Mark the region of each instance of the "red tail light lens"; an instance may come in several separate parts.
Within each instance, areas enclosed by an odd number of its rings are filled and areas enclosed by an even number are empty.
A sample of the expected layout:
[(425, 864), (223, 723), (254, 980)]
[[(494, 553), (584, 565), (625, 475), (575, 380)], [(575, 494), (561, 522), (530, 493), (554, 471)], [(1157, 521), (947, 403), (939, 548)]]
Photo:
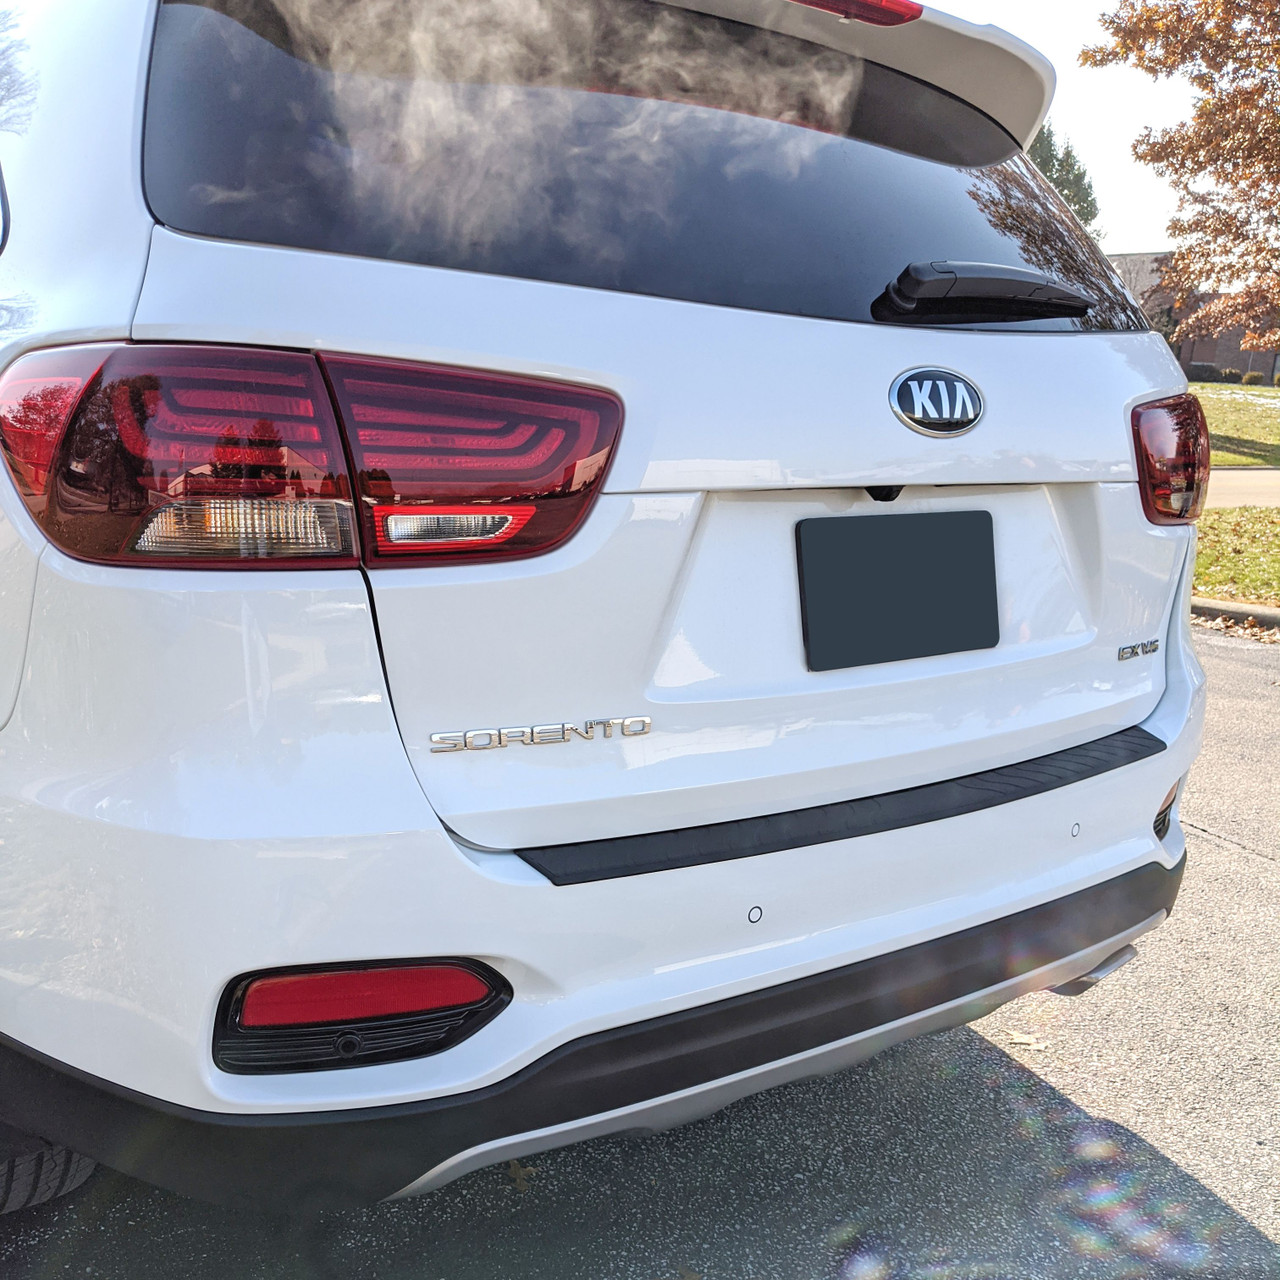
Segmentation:
[(885, 27), (898, 26), (920, 19), (924, 12), (923, 6), (913, 0), (796, 0), (806, 6), (833, 13), (845, 18)]
[(366, 559), (372, 564), (508, 559), (547, 551), (569, 537), (584, 519), (602, 480), (621, 426), (622, 404), (607, 392), (388, 361), (322, 356), (352, 452), (365, 535)]
[(238, 1017), (239, 1026), (250, 1028), (284, 1027), (350, 1022), (431, 1012), (481, 1003), (493, 993), (489, 984), (471, 970), (451, 966), (422, 965), (398, 967), (377, 967), (271, 976), (251, 980), (243, 994)]
[(22, 496), (39, 520), (43, 510), (52, 463), (65, 427), (84, 389), (103, 365), (109, 349), (99, 346), (85, 346), (41, 351), (22, 358), (9, 367), (0, 381), (0, 439), (8, 467)]
[[(190, 345), (106, 344), (49, 350), (20, 358), (0, 376), (0, 440), (7, 465), (32, 515), (55, 545), (76, 557), (99, 563), (219, 568), (290, 563), (315, 567), (356, 565), (362, 540), (366, 564), (386, 566), (512, 558), (548, 551), (568, 538), (584, 520), (605, 473), (621, 426), (622, 404), (609, 392), (383, 360), (323, 357), (262, 349)], [(359, 519), (347, 459), (348, 447), (357, 475)]]
[(20, 358), (0, 380), (0, 425), (7, 461), (31, 512), (54, 543), (72, 555), (103, 563), (168, 565), (193, 564), (210, 567), (292, 559), (331, 565), (357, 564), (357, 537), (344, 455), (325, 384), (312, 356), (237, 347), (136, 346), (72, 348)]
[(1210, 471), (1210, 444), (1207, 423), (1199, 399), (1188, 394), (1143, 405), (1133, 411), (1132, 420), (1143, 506), (1149, 521), (1159, 525), (1172, 525), (1193, 522), (1203, 513)]

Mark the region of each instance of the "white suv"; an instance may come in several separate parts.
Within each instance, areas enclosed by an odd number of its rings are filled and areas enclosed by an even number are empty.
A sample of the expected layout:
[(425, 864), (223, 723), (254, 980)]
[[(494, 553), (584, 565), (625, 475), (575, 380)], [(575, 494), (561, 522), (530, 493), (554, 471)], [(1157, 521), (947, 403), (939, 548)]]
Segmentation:
[(1184, 621), (1208, 459), (1204, 419), (1175, 362), (1088, 236), (1024, 157), (1052, 97), (1051, 69), (1014, 38), (898, 0), (70, 0), (28, 6), (17, 32), (31, 101), (0, 149), (8, 199), (0, 294), (0, 1123), (21, 1134), (0, 1161), (8, 1207), (65, 1190), (95, 1161), (227, 1205), (333, 1208), (423, 1191), (490, 1162), (612, 1131), (668, 1127), (780, 1082), (845, 1067), (902, 1038), (961, 1023), (1029, 990), (1087, 987), (1172, 908), (1184, 864), (1176, 795), (1200, 744), (1203, 684)]

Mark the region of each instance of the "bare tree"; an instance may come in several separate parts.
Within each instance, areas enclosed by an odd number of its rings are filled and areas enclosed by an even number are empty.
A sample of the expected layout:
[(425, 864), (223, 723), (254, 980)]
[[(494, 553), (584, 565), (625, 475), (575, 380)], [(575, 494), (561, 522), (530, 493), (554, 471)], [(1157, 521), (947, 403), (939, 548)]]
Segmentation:
[(33, 78), (22, 66), (22, 56), (26, 51), (26, 43), (16, 36), (17, 23), (11, 11), (0, 11), (0, 131), (19, 133), (27, 126), (34, 103), (36, 86)]
[(1159, 272), (1152, 269), (1149, 259), (1144, 259), (1134, 255), (1124, 255), (1118, 259), (1112, 257), (1112, 263), (1126, 287), (1139, 301), (1154, 282), (1159, 282)]

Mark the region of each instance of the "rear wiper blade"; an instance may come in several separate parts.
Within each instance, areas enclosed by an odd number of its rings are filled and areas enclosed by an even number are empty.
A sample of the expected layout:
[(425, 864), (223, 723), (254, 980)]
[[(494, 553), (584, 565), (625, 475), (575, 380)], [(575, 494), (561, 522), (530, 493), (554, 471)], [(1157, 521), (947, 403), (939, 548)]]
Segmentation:
[(1096, 304), (1092, 298), (1044, 274), (1022, 268), (996, 264), (944, 261), (911, 263), (872, 305), (873, 318), (890, 322), (956, 322), (962, 319), (1017, 320), (1058, 317), (1083, 318)]

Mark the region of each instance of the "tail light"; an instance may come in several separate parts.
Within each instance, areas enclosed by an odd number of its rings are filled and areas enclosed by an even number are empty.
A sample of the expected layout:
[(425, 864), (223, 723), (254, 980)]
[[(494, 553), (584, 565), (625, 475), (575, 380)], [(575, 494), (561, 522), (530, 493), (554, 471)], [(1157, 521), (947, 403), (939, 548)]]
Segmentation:
[[(349, 566), (364, 562), (383, 566), (509, 558), (547, 552), (580, 526), (599, 488), (620, 429), (622, 404), (607, 392), (388, 361), (327, 357), (298, 353), (249, 348), (139, 344), (71, 347), (21, 357), (0, 378), (0, 446), (27, 508), (53, 543), (73, 556), (98, 563), (196, 567)], [(338, 400), (346, 439), (333, 409)]]
[(16, 362), (0, 382), (0, 427), (7, 459), (29, 508), (51, 541), (74, 556), (102, 563), (219, 566), (288, 559), (335, 565), (358, 563), (354, 515), (343, 450), (325, 385), (312, 356), (246, 349), (172, 346), (122, 346), (41, 353)]
[(921, 18), (924, 12), (923, 6), (913, 0), (796, 0), (800, 4), (835, 14), (843, 18), (886, 27), (903, 25)]
[(511, 996), (509, 985), (495, 971), (475, 961), (451, 960), (350, 965), (249, 975), (230, 984), (221, 1001), (214, 1037), (214, 1058), (220, 1069), (241, 1074), (327, 1069), (403, 1060), (441, 1051), (471, 1035), (505, 1007)]
[(446, 560), (510, 558), (545, 551), (568, 539), (584, 518), (609, 461), (621, 422), (621, 403), (608, 393), (394, 362), (322, 356), (348, 434), (365, 532), (366, 556), (370, 563), (425, 563)]
[(1159, 526), (1194, 522), (1203, 512), (1210, 471), (1210, 444), (1207, 424), (1201, 404), (1195, 396), (1188, 394), (1139, 406), (1133, 412), (1132, 418), (1143, 506), (1148, 519)]

